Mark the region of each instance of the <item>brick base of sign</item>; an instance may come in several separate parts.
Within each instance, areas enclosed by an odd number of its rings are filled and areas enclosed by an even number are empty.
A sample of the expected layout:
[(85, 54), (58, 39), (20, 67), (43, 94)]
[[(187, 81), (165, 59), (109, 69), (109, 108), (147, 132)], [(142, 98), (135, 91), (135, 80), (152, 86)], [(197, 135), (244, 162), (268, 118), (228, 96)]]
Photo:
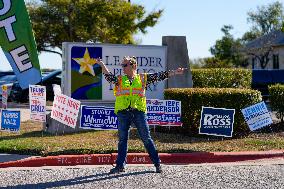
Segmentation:
[[(159, 156), (161, 160), (162, 164), (191, 164), (210, 163), (233, 162), (252, 160), (271, 158), (284, 158), (284, 151), (277, 150), (279, 151), (268, 151), (258, 152), (254, 151), (244, 152), (204, 152), (182, 153), (160, 153)], [(31, 158), (15, 161), (0, 163), (0, 168), (15, 167), (30, 167), (53, 166), (64, 166), (87, 165), (110, 165), (114, 164), (117, 156), (116, 152), (111, 154), (97, 154), (75, 155), (66, 155), (52, 156)], [(129, 153), (127, 157), (127, 163), (130, 164), (152, 164), (152, 163), (147, 153)]]

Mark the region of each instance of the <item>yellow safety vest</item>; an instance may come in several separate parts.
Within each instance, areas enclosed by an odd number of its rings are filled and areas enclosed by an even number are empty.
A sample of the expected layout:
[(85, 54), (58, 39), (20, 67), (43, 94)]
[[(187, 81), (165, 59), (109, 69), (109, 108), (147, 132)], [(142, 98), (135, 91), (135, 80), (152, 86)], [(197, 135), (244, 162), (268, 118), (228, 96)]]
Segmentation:
[(146, 99), (145, 95), (146, 81), (146, 74), (137, 74), (131, 84), (127, 76), (118, 76), (118, 84), (115, 86), (114, 91), (114, 95), (116, 96), (115, 107), (115, 113), (117, 114), (118, 111), (127, 109), (129, 107), (134, 108), (140, 111), (142, 111), (146, 113)]

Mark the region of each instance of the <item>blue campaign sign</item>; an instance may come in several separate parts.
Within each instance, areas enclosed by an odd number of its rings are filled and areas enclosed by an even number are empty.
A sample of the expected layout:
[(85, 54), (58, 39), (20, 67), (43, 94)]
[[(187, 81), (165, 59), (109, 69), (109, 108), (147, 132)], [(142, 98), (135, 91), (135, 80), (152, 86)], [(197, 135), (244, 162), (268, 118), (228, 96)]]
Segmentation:
[(116, 130), (118, 124), (117, 117), (114, 113), (114, 108), (103, 107), (85, 106), (81, 106), (81, 113), (80, 124), (80, 128), (86, 129), (103, 130)]
[(268, 125), (273, 123), (271, 116), (264, 102), (259, 102), (261, 103), (258, 103), (249, 107), (242, 109), (242, 111), (244, 118), (246, 121), (251, 131), (253, 131)]
[(20, 129), (20, 111), (8, 110), (2, 110), (1, 115), (1, 130), (4, 131), (18, 132)]
[(171, 126), (182, 126), (181, 117), (181, 101), (169, 100), (151, 99), (147, 99), (147, 121), (149, 125)]
[(234, 118), (235, 110), (233, 109), (218, 108), (208, 107), (202, 107), (201, 118), (200, 123), (199, 134), (203, 134), (219, 136), (232, 137), (233, 129)]
[(114, 129), (118, 129), (118, 119), (115, 113), (114, 112), (114, 108), (109, 107), (105, 107), (105, 126), (104, 124), (105, 129), (111, 130)]
[(179, 114), (165, 114), (151, 113), (147, 113), (147, 121), (149, 125), (153, 125), (170, 126), (182, 126), (181, 119), (181, 115)]

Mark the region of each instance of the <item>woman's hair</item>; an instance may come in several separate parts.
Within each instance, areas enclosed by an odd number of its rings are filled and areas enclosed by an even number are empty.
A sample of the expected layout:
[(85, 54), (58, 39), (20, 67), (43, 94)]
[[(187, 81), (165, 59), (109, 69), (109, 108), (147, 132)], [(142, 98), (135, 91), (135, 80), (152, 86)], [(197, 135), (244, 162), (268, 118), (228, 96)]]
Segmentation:
[(132, 57), (128, 56), (124, 56), (123, 59), (124, 62), (125, 60), (130, 62), (132, 64), (137, 64), (137, 61), (135, 56), (130, 56)]

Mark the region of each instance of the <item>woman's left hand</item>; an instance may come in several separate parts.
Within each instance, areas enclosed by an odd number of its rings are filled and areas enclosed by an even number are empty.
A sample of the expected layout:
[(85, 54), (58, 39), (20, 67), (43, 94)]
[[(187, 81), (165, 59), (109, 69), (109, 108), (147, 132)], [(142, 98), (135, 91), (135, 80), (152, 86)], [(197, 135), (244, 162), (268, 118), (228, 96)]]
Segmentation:
[(179, 68), (175, 70), (175, 75), (180, 75), (184, 73), (184, 71), (188, 68)]

